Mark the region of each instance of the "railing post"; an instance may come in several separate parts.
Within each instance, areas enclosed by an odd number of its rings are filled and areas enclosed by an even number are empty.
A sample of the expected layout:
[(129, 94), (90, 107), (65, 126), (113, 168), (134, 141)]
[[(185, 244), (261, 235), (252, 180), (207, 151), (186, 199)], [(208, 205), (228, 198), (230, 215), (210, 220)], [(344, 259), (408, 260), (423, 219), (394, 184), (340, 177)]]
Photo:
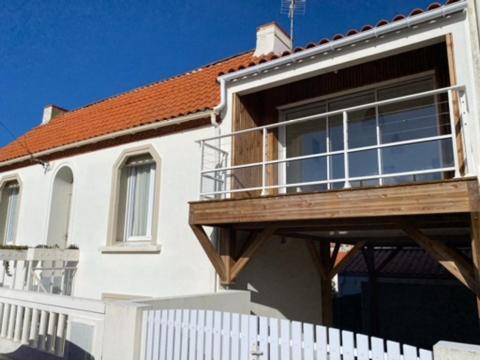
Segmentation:
[[(200, 181), (199, 188), (200, 186), (199, 193), (202, 194), (203, 190), (203, 179), (204, 161), (205, 142), (204, 140), (201, 140), (201, 144), (200, 142), (201, 148), (201, 154), (200, 173)], [(201, 194), (200, 196), (200, 200), (202, 198)]]
[(266, 171), (267, 151), (267, 129), (263, 127), (262, 134), (262, 189), (261, 194), (262, 196), (266, 195)]
[(348, 115), (346, 111), (344, 111), (343, 114), (343, 131), (344, 153), (344, 171), (345, 179), (344, 188), (351, 188), (349, 172), (349, 164), (348, 143)]
[(453, 154), (454, 165), (455, 169), (455, 173), (454, 177), (457, 178), (461, 176), (460, 173), (459, 165), (458, 152), (456, 134), (455, 114), (454, 107), (453, 90), (449, 88), (448, 92), (449, 114), (450, 118), (451, 134)]

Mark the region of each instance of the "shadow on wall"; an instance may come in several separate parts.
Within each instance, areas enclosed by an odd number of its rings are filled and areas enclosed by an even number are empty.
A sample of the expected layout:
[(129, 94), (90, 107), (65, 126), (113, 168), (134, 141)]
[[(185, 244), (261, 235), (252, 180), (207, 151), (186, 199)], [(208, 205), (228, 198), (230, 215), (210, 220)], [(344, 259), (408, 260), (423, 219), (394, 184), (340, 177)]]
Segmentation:
[(238, 290), (247, 290), (251, 291), (252, 311), (257, 315), (284, 318), (317, 324), (321, 322), (321, 296), (320, 279), (303, 240), (275, 237), (266, 241), (254, 256), (251, 261), (239, 276), (236, 281), (230, 288)]
[(83, 349), (74, 344), (68, 341), (65, 345), (65, 351), (63, 357), (54, 355), (49, 353), (45, 352), (26, 346), (22, 346), (13, 352), (8, 354), (2, 355), (9, 359), (16, 360), (57, 360), (61, 359), (72, 360), (94, 360), (95, 358), (90, 354)]

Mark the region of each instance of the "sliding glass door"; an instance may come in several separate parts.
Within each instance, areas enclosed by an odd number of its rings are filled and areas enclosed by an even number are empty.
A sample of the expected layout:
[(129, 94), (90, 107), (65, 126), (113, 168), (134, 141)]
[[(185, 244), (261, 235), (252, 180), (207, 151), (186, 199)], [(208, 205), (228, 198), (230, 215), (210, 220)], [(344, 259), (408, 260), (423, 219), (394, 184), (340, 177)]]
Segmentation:
[[(451, 139), (433, 139), (429, 141), (420, 140), (450, 133), (448, 104), (447, 99), (440, 96), (430, 96), (379, 106), (374, 105), (370, 107), (348, 111), (347, 129), (348, 137), (348, 166), (345, 165), (344, 119), (342, 113), (331, 116), (320, 116), (311, 120), (309, 117), (412, 94), (428, 91), (434, 88), (433, 77), (428, 77), (394, 85), (374, 88), (364, 91), (337, 97), (290, 109), (282, 113), (282, 121), (295, 120), (299, 121), (281, 128), (280, 158), (284, 159), (279, 178), (286, 187), (287, 192), (304, 192), (343, 188), (346, 183), (344, 170), (348, 170), (349, 179), (348, 184), (353, 187), (369, 186), (441, 179), (446, 175), (440, 169), (451, 167), (453, 163)], [(406, 174), (414, 172), (419, 174)]]

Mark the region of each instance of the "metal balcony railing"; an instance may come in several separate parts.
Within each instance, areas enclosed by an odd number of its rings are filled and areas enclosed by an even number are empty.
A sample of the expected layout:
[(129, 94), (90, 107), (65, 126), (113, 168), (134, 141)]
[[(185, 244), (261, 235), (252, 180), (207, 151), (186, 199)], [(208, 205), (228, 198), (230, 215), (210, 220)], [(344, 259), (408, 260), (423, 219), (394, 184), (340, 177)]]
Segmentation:
[[(273, 191), (284, 192), (320, 191), (333, 189), (390, 184), (460, 177), (460, 155), (457, 136), (463, 131), (461, 125), (467, 112), (464, 86), (454, 86), (373, 102), (322, 113), (299, 117), (264, 126), (250, 128), (200, 140), (201, 154), (200, 199), (217, 199), (228, 198), (237, 193), (265, 195)], [(295, 144), (289, 144), (285, 134), (293, 132), (304, 134), (295, 139)], [(300, 126), (308, 126), (307, 130), (298, 130)], [(307, 142), (311, 149), (304, 149)]]

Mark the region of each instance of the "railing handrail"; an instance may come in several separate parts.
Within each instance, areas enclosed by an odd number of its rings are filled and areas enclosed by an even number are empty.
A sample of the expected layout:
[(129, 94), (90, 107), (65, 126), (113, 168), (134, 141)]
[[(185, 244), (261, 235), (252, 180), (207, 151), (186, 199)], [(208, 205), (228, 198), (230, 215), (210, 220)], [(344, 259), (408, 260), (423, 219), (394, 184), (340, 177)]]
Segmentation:
[(306, 121), (324, 118), (350, 112), (378, 106), (388, 105), (394, 103), (417, 99), (420, 98), (445, 93), (452, 90), (465, 90), (465, 85), (456, 85), (454, 86), (446, 87), (418, 93), (403, 96), (364, 104), (332, 111), (322, 113), (284, 121), (252, 128), (234, 131), (229, 133), (219, 135), (200, 139), (195, 142), (199, 143), (213, 140), (217, 140), (222, 138), (235, 136), (241, 134), (273, 128), (285, 126)]
[[(461, 119), (467, 111), (465, 101), (465, 85), (457, 85), (383, 100), (327, 112), (305, 116), (272, 124), (237, 131), (200, 140), (201, 149), (200, 188), (200, 197), (241, 192), (261, 190), (261, 195), (266, 195), (269, 189), (287, 188), (326, 184), (328, 189), (332, 189), (332, 184), (343, 182), (346, 189), (351, 187), (353, 181), (378, 180), (379, 186), (383, 185), (383, 180), (392, 177), (412, 176), (436, 173), (444, 173), (453, 172), (455, 178), (461, 177), (459, 156), (457, 145), (457, 136), (462, 130), (457, 131), (456, 126), (458, 120), (457, 115)], [(381, 135), (380, 119), (384, 115), (378, 110), (381, 106), (434, 96), (438, 94), (447, 95), (447, 99), (441, 102), (448, 104), (448, 111), (441, 112), (435, 111), (435, 117), (448, 115), (450, 131), (443, 134), (439, 127), (448, 124), (441, 125), (437, 124), (434, 136), (414, 137), (406, 140), (383, 142)], [(268, 129), (275, 128), (284, 128), (290, 125), (321, 119), (327, 119), (326, 125), (328, 130), (328, 119), (337, 115), (342, 115), (343, 143), (343, 148), (339, 150), (332, 150), (327, 136), (326, 150), (319, 152), (289, 157), (284, 152), (276, 158), (270, 159), (267, 153)], [(432, 142), (440, 142), (446, 140), (451, 140), (453, 164), (443, 163), (433, 167), (425, 166), (417, 170), (386, 172), (383, 167), (382, 149)], [(249, 163), (233, 164), (226, 161), (217, 159), (214, 168), (205, 167), (205, 146), (211, 148), (228, 157), (228, 151), (222, 149), (221, 139), (251, 132), (260, 132), (261, 140), (261, 160), (257, 159)], [(300, 182), (293, 184), (283, 179), (276, 184), (267, 184), (267, 167), (271, 165), (284, 164), (314, 158), (326, 158), (326, 178)], [(376, 121), (376, 141), (373, 145), (353, 146), (349, 144), (350, 124), (349, 113), (364, 109), (375, 109), (375, 114), (370, 117)], [(363, 176), (351, 176), (350, 171), (349, 159), (351, 154), (370, 150), (377, 150), (376, 173)], [(241, 188), (223, 188), (227, 183), (228, 171), (250, 168), (261, 167), (261, 186), (248, 186)], [(219, 177), (222, 188), (212, 191), (204, 191), (202, 186), (204, 175), (221, 173)], [(332, 156), (343, 155), (343, 172), (342, 179), (333, 177), (330, 169)], [(207, 143), (218, 139), (219, 144), (215, 146)], [(408, 116), (402, 120), (414, 120), (419, 118)], [(438, 100), (435, 96), (435, 103), (438, 108)], [(408, 112), (411, 108), (406, 108), (402, 112)], [(421, 132), (414, 135), (422, 136)], [(216, 186), (218, 181), (214, 179)], [(456, 104), (457, 99), (460, 103)]]

